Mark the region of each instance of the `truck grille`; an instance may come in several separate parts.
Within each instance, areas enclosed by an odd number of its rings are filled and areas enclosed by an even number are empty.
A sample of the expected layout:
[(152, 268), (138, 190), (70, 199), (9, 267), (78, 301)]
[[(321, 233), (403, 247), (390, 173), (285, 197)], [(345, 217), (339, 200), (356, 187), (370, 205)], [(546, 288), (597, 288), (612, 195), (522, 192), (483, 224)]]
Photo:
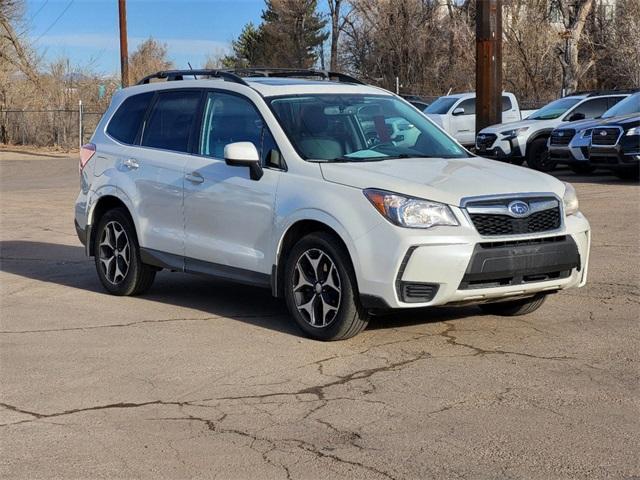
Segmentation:
[(487, 200), (475, 202), (466, 205), (470, 218), (478, 232), (484, 236), (500, 236), (536, 233), (557, 230), (561, 225), (561, 214), (560, 203), (555, 197), (544, 197), (540, 198), (526, 198), (521, 200), (529, 206), (531, 213), (523, 217), (519, 217), (513, 214), (509, 210), (510, 203), (520, 199), (511, 198), (495, 200)]
[(497, 138), (497, 134), (479, 134), (476, 139), (476, 145), (477, 149), (482, 150), (487, 150), (491, 148)]
[(552, 131), (550, 142), (551, 145), (564, 146), (568, 145), (576, 133), (575, 129), (560, 129)]
[(618, 127), (600, 127), (593, 129), (592, 135), (592, 145), (599, 145), (610, 146), (616, 144), (621, 134), (621, 129)]

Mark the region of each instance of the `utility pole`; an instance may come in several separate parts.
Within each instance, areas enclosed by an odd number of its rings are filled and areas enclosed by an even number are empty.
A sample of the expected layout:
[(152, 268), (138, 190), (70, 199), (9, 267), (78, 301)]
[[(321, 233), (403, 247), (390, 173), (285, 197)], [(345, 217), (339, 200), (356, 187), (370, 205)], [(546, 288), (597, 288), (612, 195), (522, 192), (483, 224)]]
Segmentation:
[(119, 10), (119, 19), (120, 41), (120, 51), (121, 73), (121, 83), (123, 88), (129, 86), (128, 52), (126, 15), (126, 0), (118, 0)]
[(476, 10), (476, 133), (488, 126), (502, 122), (502, 0), (478, 0)]

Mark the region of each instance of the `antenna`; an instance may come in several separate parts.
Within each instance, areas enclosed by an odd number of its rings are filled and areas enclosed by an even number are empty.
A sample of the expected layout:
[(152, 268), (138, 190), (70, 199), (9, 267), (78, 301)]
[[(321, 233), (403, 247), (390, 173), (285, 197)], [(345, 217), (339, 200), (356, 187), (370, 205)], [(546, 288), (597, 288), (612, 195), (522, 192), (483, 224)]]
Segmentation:
[[(190, 70), (193, 70), (193, 68), (190, 62), (187, 62), (188, 65)], [(197, 79), (197, 77), (194, 73), (193, 77), (194, 75), (194, 79)]]

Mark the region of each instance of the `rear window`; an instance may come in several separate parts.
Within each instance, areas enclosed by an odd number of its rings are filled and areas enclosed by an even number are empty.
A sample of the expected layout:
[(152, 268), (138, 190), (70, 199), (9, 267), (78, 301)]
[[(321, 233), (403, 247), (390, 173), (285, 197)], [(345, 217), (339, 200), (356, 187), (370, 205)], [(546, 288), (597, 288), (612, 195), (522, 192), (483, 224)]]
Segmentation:
[(149, 104), (153, 97), (154, 92), (149, 92), (132, 96), (124, 101), (113, 116), (107, 128), (107, 133), (113, 138), (125, 144), (133, 144)]
[(196, 118), (201, 92), (197, 90), (192, 91), (173, 91), (159, 94), (158, 99), (154, 106), (144, 130), (142, 141), (143, 146), (188, 153), (189, 141), (193, 124)]

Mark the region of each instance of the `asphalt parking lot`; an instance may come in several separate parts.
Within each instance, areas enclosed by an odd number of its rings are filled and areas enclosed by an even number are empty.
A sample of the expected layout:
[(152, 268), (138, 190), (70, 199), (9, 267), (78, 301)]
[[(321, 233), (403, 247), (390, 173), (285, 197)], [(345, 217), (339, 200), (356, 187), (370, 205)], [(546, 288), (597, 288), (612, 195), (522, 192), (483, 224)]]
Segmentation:
[(594, 231), (589, 286), (553, 296), (542, 309), (526, 317), (506, 319), (482, 314), (476, 307), (444, 308), (375, 318), (367, 331), (346, 342), (322, 343), (304, 339), (289, 319), (282, 303), (271, 298), (269, 292), (180, 274), (160, 273), (148, 296), (119, 299), (105, 294), (74, 232), (72, 213), (78, 186), (76, 158), (25, 155), (0, 151), (1, 194), (0, 241), (0, 478), (215, 478), (304, 479), (355, 478), (367, 479), (488, 478), (556, 479), (591, 478), (640, 479), (640, 187), (605, 174), (586, 177), (559, 175), (573, 182)]

